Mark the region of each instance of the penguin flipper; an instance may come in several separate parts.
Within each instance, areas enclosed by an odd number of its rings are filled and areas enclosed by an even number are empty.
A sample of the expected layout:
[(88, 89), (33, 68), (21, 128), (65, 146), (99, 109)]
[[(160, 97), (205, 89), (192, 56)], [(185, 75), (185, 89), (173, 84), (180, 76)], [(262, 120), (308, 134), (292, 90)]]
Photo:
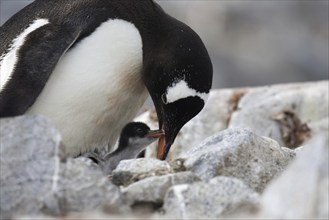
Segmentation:
[(0, 118), (17, 116), (25, 113), (28, 109), (35, 101), (43, 89), (46, 84), (58, 61), (76, 41), (80, 35), (80, 32), (68, 28), (63, 25), (62, 26), (50, 24), (48, 24), (34, 31), (26, 37), (24, 44), (18, 51), (18, 59), (11, 75), (11, 78), (0, 92)]

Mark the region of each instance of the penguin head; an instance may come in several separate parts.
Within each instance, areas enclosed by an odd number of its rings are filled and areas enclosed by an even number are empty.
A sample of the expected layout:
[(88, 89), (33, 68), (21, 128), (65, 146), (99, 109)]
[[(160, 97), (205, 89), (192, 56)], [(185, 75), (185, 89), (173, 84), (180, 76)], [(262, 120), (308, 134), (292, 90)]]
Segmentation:
[(164, 37), (168, 40), (161, 40), (162, 44), (152, 55), (147, 61), (144, 76), (144, 82), (151, 96), (156, 109), (159, 123), (159, 128), (165, 130), (165, 145), (158, 146), (158, 158), (164, 160), (166, 157), (178, 133), (183, 126), (203, 109), (212, 85), (212, 78), (213, 72), (211, 60), (203, 43), (197, 34), (187, 26), (181, 23), (172, 29), (168, 29), (168, 35)]
[(90, 152), (84, 155), (86, 157), (90, 159), (97, 164), (98, 164), (105, 174), (110, 174), (117, 166), (121, 160), (128, 159), (132, 159), (137, 157), (140, 152), (153, 142), (159, 138), (164, 135), (164, 131), (160, 130), (151, 130), (146, 124), (139, 122), (130, 122), (122, 129), (121, 134), (119, 140), (118, 148), (113, 152), (108, 153), (103, 157), (93, 152)]
[[(127, 148), (132, 152), (136, 152), (138, 153), (143, 150), (149, 145), (156, 140), (161, 137), (165, 133), (161, 130), (152, 130), (145, 124), (141, 122), (133, 122), (129, 123), (122, 129), (121, 134), (119, 140), (118, 151), (121, 151)], [(132, 158), (135, 157), (134, 155)]]

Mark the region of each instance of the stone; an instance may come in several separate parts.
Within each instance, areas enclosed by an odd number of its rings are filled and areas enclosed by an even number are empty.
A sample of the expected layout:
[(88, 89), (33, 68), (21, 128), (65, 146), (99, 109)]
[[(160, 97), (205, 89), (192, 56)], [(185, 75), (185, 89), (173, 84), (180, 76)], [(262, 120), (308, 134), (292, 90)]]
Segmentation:
[(245, 94), (238, 103), (237, 110), (233, 113), (229, 124), (229, 128), (245, 128), (261, 136), (269, 137), (279, 142), (279, 144), (287, 147), (294, 148), (301, 146), (307, 140), (309, 140), (314, 133), (308, 124), (317, 122), (329, 117), (329, 110), (328, 102), (329, 90), (329, 81), (320, 81), (316, 82), (276, 85), (256, 88)]
[(112, 182), (117, 185), (121, 185), (126, 186), (130, 184), (149, 177), (154, 176), (159, 176), (167, 174), (172, 172), (172, 168), (170, 166), (166, 161), (162, 161), (157, 159), (145, 158), (138, 158), (140, 159), (123, 160), (119, 163), (117, 167), (112, 173)]
[(207, 182), (200, 182), (189, 184), (175, 185), (169, 189), (165, 197), (165, 202), (163, 208), (165, 212), (165, 217), (181, 219), (209, 219), (218, 218), (231, 212), (240, 207), (249, 205), (250, 206), (257, 206), (259, 195), (240, 180), (235, 178), (222, 176), (220, 177), (216, 177)]
[(61, 159), (60, 152), (61, 139), (59, 133), (54, 129), (52, 125), (46, 118), (39, 116), (20, 116), (20, 117), (0, 119), (0, 124), (0, 180), (1, 186), (0, 207), (1, 219), (5, 218), (9, 218), (14, 215), (27, 214), (37, 214), (44, 210), (53, 214), (58, 214), (60, 211), (56, 200), (53, 196), (55, 188), (58, 183), (58, 178), (55, 178), (54, 174), (58, 173)]
[(313, 136), (317, 136), (315, 135), (325, 132), (327, 132), (328, 134), (329, 130), (329, 117), (327, 117), (322, 119), (321, 119), (317, 121), (311, 122), (308, 124), (310, 128), (312, 135)]
[(281, 148), (277, 142), (271, 139), (259, 136), (245, 129), (228, 129), (217, 134), (205, 140), (203, 143), (181, 157), (186, 159), (184, 163), (186, 170), (191, 171), (198, 175), (202, 180), (206, 181), (216, 176), (230, 176), (238, 178), (242, 180), (250, 187), (258, 192), (262, 192), (270, 180), (282, 172), (282, 171), (294, 157), (295, 153), (292, 150)]
[(122, 205), (121, 194), (118, 187), (111, 183), (110, 179), (103, 174), (102, 170), (91, 161), (87, 161), (82, 159), (68, 159), (65, 164), (61, 164), (61, 168), (58, 177), (59, 181), (56, 190), (56, 196), (60, 202), (61, 210), (62, 213), (77, 212), (82, 212), (93, 211), (97, 209), (101, 209), (105, 206), (115, 212), (124, 212), (126, 207)]
[(261, 199), (261, 210), (259, 216), (262, 219), (270, 218), (273, 219), (329, 219), (329, 164), (329, 154), (328, 133), (319, 135), (314, 138), (303, 147), (302, 151), (298, 153), (296, 158), (278, 178), (271, 183), (264, 192)]
[(0, 171), (1, 194), (0, 198), (1, 218), (11, 218), (18, 215), (43, 215), (58, 216), (73, 212), (89, 211), (106, 207), (114, 212), (122, 212), (126, 210), (121, 201), (121, 194), (119, 188), (111, 183), (111, 182), (94, 163), (79, 159), (70, 159), (64, 158), (63, 148), (61, 144), (61, 139), (59, 134), (49, 121), (45, 118), (40, 116), (23, 116), (14, 118), (1, 119), (0, 134), (0, 147), (1, 151), (0, 156)]
[(147, 204), (151, 203), (160, 208), (163, 203), (164, 197), (168, 189), (172, 186), (180, 184), (189, 183), (193, 183), (201, 180), (196, 175), (191, 172), (180, 172), (182, 173), (169, 174), (161, 176), (155, 176), (144, 179), (130, 185), (122, 189), (122, 193), (124, 198), (125, 204), (129, 204), (132, 207), (137, 204)]

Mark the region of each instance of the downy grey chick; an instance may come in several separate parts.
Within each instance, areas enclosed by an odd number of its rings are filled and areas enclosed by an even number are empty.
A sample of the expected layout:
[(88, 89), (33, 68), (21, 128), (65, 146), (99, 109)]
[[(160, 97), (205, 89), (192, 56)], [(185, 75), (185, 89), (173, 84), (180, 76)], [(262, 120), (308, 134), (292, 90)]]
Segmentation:
[(89, 153), (84, 156), (88, 157), (98, 164), (105, 174), (110, 174), (117, 166), (121, 160), (133, 159), (137, 157), (146, 147), (159, 138), (164, 135), (164, 130), (151, 130), (145, 123), (139, 122), (130, 122), (122, 129), (121, 134), (119, 139), (118, 148), (114, 151), (105, 155), (104, 158), (100, 158), (98, 154)]

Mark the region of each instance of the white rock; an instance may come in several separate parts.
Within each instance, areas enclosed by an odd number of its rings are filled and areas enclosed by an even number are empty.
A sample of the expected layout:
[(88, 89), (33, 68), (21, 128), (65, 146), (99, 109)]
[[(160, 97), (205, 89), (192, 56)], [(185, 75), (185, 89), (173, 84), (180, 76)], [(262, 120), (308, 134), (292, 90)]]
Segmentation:
[(272, 182), (264, 192), (261, 201), (261, 209), (260, 218), (283, 219), (329, 219), (329, 165), (329, 156), (328, 134), (324, 135), (318, 136), (308, 143), (301, 152), (297, 155), (296, 159), (276, 180)]
[(60, 208), (57, 201), (54, 197), (54, 191), (59, 182), (56, 173), (59, 173), (60, 158), (60, 145), (61, 139), (58, 133), (47, 119), (43, 117), (29, 117), (21, 116), (21, 117), (1, 119), (0, 124), (0, 182), (1, 186), (0, 207), (0, 217), (6, 219), (15, 215), (32, 214), (38, 214), (44, 211), (54, 214), (60, 214)]
[(182, 173), (169, 174), (161, 176), (156, 176), (147, 178), (132, 184), (122, 189), (123, 197), (124, 195), (125, 204), (129, 204), (132, 206), (139, 203), (152, 203), (157, 204), (161, 206), (163, 202), (165, 194), (170, 187), (175, 185), (200, 181), (200, 180), (196, 175), (191, 172), (180, 172)]
[(228, 129), (217, 134), (207, 139), (200, 145), (188, 153), (182, 155), (186, 160), (184, 164), (187, 170), (194, 172), (203, 180), (208, 180), (216, 176), (230, 176), (238, 178), (242, 180), (250, 187), (259, 192), (263, 191), (269, 181), (271, 180), (283, 170), (291, 160), (295, 154), (292, 150), (281, 148), (277, 142), (271, 139), (258, 136), (248, 130), (240, 129)]
[(108, 178), (104, 176), (100, 169), (93, 164), (77, 159), (68, 159), (64, 161), (62, 149), (60, 143), (61, 139), (59, 134), (46, 118), (38, 116), (23, 116), (19, 117), (6, 119), (1, 119), (0, 144), (0, 172), (1, 194), (0, 198), (1, 218), (10, 218), (19, 215), (41, 215), (46, 214), (55, 216), (62, 215), (75, 211), (90, 211), (98, 208), (109, 207), (118, 211), (124, 211), (124, 207), (121, 202), (121, 195), (118, 187), (112, 184)]
[(328, 98), (329, 94), (329, 81), (320, 81), (318, 82), (302, 83), (294, 84), (278, 85), (256, 88), (245, 94), (239, 102), (237, 111), (234, 112), (229, 123), (229, 128), (245, 128), (259, 135), (269, 137), (274, 139), (284, 146), (291, 145), (291, 147), (299, 147), (303, 142), (309, 138), (309, 132), (307, 128), (307, 124), (316, 122), (327, 118), (329, 114)]
[(61, 169), (59, 173), (59, 180), (58, 187), (55, 194), (60, 203), (62, 213), (77, 212), (82, 212), (93, 211), (97, 209), (101, 209), (105, 207), (110, 208), (116, 212), (124, 212), (129, 208), (123, 205), (119, 188), (111, 183), (110, 179), (104, 175), (102, 171), (92, 163), (87, 163), (86, 161), (78, 159), (68, 159), (65, 164), (61, 164)]
[(172, 169), (169, 164), (165, 161), (155, 159), (147, 158), (138, 158), (140, 159), (124, 160), (120, 161), (117, 167), (112, 173), (112, 181), (117, 185), (122, 185), (126, 186), (132, 183), (148, 177), (155, 176), (159, 176), (167, 174), (172, 172)]
[(218, 177), (211, 179), (208, 183), (200, 182), (192, 184), (184, 184), (171, 187), (167, 193), (165, 198), (164, 209), (166, 216), (177, 219), (209, 219), (218, 218), (225, 214), (229, 213), (238, 208), (245, 205), (256, 205), (258, 201), (258, 194), (248, 187), (240, 180), (230, 177)]

